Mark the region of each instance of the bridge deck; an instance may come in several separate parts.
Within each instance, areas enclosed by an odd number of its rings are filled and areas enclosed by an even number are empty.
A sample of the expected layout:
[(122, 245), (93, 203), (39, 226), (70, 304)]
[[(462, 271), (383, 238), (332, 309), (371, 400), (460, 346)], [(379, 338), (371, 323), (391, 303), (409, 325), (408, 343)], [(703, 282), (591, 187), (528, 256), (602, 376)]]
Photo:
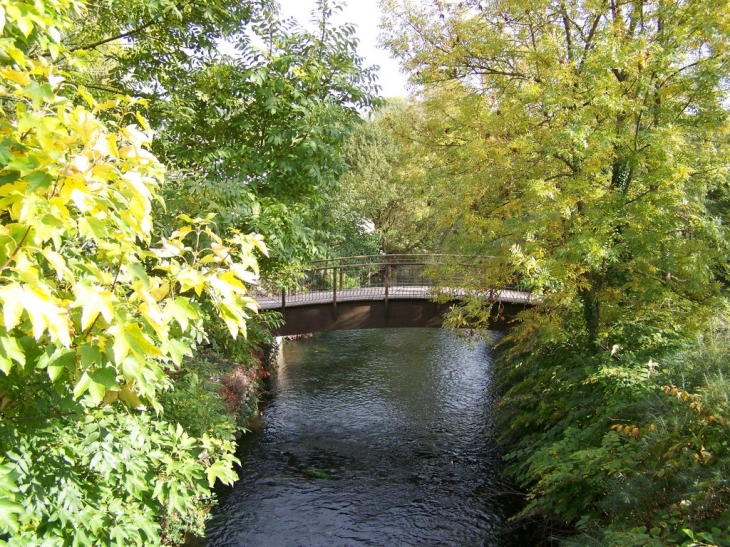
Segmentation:
[[(480, 279), (490, 257), (470, 257), (451, 255), (370, 255), (372, 256), (340, 257), (315, 262), (299, 276), (297, 288), (278, 292), (260, 286), (258, 294), (253, 294), (262, 309), (282, 311), (285, 323), (274, 332), (278, 335), (288, 335), (327, 331), (366, 328), (419, 327), (436, 327), (441, 325), (444, 317), (451, 310), (451, 302), (464, 298), (468, 293), (461, 284), (469, 278)], [(519, 312), (539, 300), (528, 293), (508, 288), (477, 293), (487, 302), (492, 303), (489, 328), (504, 330)], [(437, 296), (442, 297), (440, 302), (433, 301)]]
[[(333, 304), (334, 296), (332, 290), (287, 294), (285, 298), (285, 308), (304, 306)], [(366, 288), (337, 290), (336, 302), (382, 301), (386, 299), (386, 287), (368, 287)], [(437, 294), (432, 286), (391, 286), (388, 290), (388, 300), (404, 300), (408, 299), (423, 300), (430, 300)], [(529, 304), (534, 301), (534, 297), (528, 293), (516, 290), (504, 289), (485, 294), (485, 297), (506, 303), (521, 304)], [(280, 309), (282, 305), (281, 295), (272, 295), (268, 294), (255, 296), (262, 310)], [(460, 298), (465, 295), (465, 291), (461, 289), (442, 289), (441, 293), (454, 298)]]

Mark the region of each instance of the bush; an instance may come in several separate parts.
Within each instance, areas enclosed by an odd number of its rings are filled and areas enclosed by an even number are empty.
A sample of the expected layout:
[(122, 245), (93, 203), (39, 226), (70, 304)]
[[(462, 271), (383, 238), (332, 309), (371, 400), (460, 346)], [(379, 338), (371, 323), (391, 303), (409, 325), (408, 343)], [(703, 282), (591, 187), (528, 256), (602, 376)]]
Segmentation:
[(503, 386), (509, 386), (501, 400), (503, 441), (508, 447), (508, 471), (528, 492), (528, 502), (522, 515), (552, 519), (564, 527), (574, 526), (583, 533), (566, 543), (570, 545), (730, 545), (730, 468), (728, 407), (730, 400), (730, 336), (724, 324), (714, 324), (705, 335), (659, 358), (622, 352), (617, 346), (597, 356), (584, 357), (581, 348), (568, 343), (521, 355), (506, 353), (498, 373)]

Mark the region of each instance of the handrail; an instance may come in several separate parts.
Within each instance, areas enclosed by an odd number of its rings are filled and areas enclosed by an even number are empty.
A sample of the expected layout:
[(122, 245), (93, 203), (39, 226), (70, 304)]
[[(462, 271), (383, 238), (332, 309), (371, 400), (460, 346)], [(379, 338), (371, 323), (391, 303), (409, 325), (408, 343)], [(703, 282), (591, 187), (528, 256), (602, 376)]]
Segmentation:
[(489, 259), (495, 257), (483, 255), (469, 255), (459, 254), (437, 253), (396, 253), (394, 254), (360, 255), (357, 255), (345, 257), (334, 257), (314, 260), (310, 262), (311, 265), (334, 262), (346, 261), (358, 259), (384, 259), (391, 258), (395, 259), (400, 257), (415, 258), (427, 257), (440, 258), (444, 257), (457, 258), (484, 259)]
[(372, 263), (341, 264), (335, 264), (328, 266), (324, 266), (317, 268), (309, 268), (303, 271), (308, 272), (335, 269), (353, 268), (371, 266), (397, 266), (401, 265), (410, 266), (426, 266), (431, 264), (423, 262), (404, 262), (400, 263), (394, 262), (385, 262), (377, 263)]
[[(338, 302), (361, 299), (384, 301), (387, 315), (390, 299), (431, 298), (444, 291), (457, 297), (466, 293), (460, 286), (462, 279), (458, 276), (445, 280), (431, 277), (431, 268), (445, 265), (440, 259), (447, 257), (466, 258), (468, 255), (424, 254), (386, 254), (331, 258), (315, 261), (304, 271), (298, 287), (268, 292), (263, 286), (259, 286), (257, 298), (264, 309), (280, 309), (286, 314), (286, 307), (329, 302), (336, 318)], [(506, 287), (494, 292), (499, 300), (503, 292), (518, 294), (515, 289)], [(492, 257), (470, 256), (467, 258), (485, 260)], [(480, 264), (465, 264), (460, 265), (479, 269)], [(378, 259), (368, 263), (367, 259)]]

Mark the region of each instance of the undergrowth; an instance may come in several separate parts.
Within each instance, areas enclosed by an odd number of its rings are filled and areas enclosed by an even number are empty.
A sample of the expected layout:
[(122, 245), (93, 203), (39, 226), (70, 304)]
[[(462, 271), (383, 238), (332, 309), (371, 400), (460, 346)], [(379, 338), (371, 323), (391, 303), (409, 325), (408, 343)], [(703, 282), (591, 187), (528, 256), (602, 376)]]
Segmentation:
[(625, 352), (618, 346), (587, 357), (582, 346), (568, 342), (549, 345), (522, 355), (505, 349), (497, 375), (504, 392), (501, 401), (500, 425), (507, 450), (507, 472), (528, 491), (526, 506), (517, 519), (540, 519), (553, 522), (553, 529), (578, 531), (561, 542), (567, 546), (638, 546), (701, 545), (730, 546), (730, 454), (727, 447), (730, 440), (730, 334), (724, 322), (714, 322), (705, 333), (676, 350), (660, 355)]

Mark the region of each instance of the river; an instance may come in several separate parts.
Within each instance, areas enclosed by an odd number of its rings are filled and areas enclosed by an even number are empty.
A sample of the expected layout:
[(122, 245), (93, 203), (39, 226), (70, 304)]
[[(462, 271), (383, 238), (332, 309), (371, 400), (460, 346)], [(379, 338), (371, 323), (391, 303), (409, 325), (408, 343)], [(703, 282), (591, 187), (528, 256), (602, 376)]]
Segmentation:
[(243, 469), (241, 477), (208, 524), (208, 547), (417, 546), (506, 546), (514, 544), (503, 533), (507, 510), (499, 476), (500, 456), (488, 431), (495, 404), (489, 393), (491, 358), (486, 342), (466, 344), (450, 331), (429, 329), (392, 329), (330, 332), (309, 339), (284, 342), (277, 373), (273, 379), (273, 399), (264, 412), (261, 431), (246, 436), (240, 448)]

